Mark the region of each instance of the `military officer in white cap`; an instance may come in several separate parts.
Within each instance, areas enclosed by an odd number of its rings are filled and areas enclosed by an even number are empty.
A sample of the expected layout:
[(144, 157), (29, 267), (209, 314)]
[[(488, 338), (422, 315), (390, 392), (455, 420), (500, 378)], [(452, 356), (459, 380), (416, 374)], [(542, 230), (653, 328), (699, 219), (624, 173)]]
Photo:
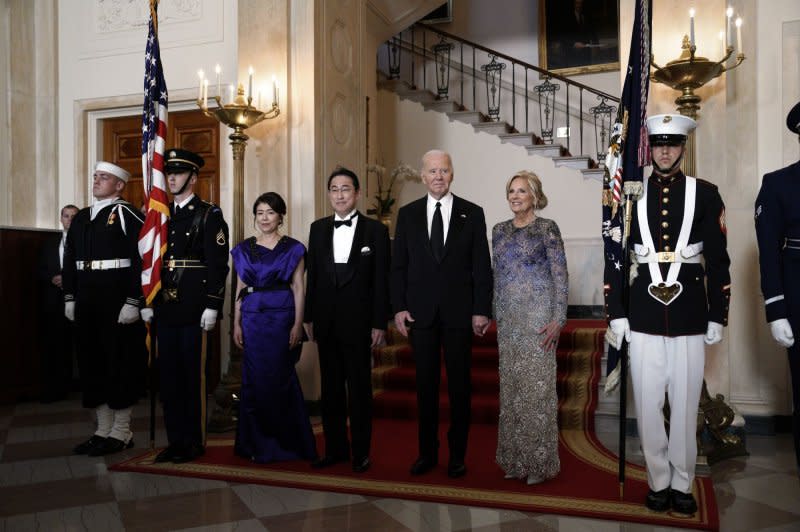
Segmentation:
[(139, 318), (139, 309), (142, 293), (140, 277), (141, 261), (137, 246), (143, 220), (140, 211), (119, 197), (131, 174), (115, 164), (99, 161), (95, 166), (93, 177), (93, 205), (79, 211), (73, 220), (67, 235), (62, 274), (66, 317), (76, 323), (76, 337), (84, 407), (96, 409), (97, 429), (89, 439), (74, 448), (74, 453), (98, 456), (119, 451), (134, 446), (130, 428), (131, 408), (143, 391), (146, 357), (143, 325)]
[[(795, 336), (800, 329), (800, 204), (800, 160), (788, 166), (765, 175), (755, 205), (755, 224), (758, 243), (762, 293), (765, 300), (766, 318), (769, 323), (772, 335), (776, 342), (787, 349), (792, 383), (793, 407), (793, 429), (796, 459), (800, 469), (800, 344)], [(800, 103), (796, 103), (787, 116), (787, 127), (794, 135), (800, 135)]]
[[(607, 306), (612, 334), (609, 341), (618, 348), (624, 339), (630, 342), (630, 370), (640, 438), (646, 464), (650, 489), (645, 504), (652, 511), (674, 511), (691, 515), (698, 509), (692, 491), (697, 452), (696, 439), (696, 422), (705, 361), (704, 345), (721, 341), (723, 328), (727, 323), (730, 288), (724, 205), (716, 186), (704, 180), (684, 175), (680, 168), (687, 136), (696, 126), (695, 121), (682, 115), (664, 114), (647, 119), (653, 171), (644, 183), (644, 195), (636, 202), (630, 231), (631, 265), (629, 311), (626, 316), (619, 286), (610, 285), (607, 295)], [(665, 428), (662, 413), (666, 392), (670, 403), (669, 435)]]

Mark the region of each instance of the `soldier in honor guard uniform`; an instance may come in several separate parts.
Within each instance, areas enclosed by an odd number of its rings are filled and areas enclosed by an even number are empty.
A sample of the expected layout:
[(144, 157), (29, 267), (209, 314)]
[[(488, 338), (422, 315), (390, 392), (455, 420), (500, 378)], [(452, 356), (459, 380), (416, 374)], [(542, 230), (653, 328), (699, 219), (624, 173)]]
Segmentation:
[[(795, 450), (798, 467), (800, 472), (800, 348), (794, 334), (800, 327), (800, 160), (788, 166), (765, 175), (755, 205), (755, 223), (759, 252), (762, 292), (765, 299), (766, 315), (774, 340), (787, 349), (792, 383), (793, 407), (793, 429)], [(787, 127), (792, 133), (800, 135), (800, 103), (796, 103), (787, 116)]]
[(130, 428), (131, 408), (143, 391), (146, 359), (143, 324), (138, 320), (141, 297), (141, 261), (137, 246), (143, 219), (140, 211), (119, 197), (131, 174), (116, 165), (100, 161), (95, 166), (93, 177), (94, 205), (79, 211), (72, 222), (66, 238), (62, 276), (66, 317), (75, 323), (80, 377), (83, 393), (83, 407), (96, 409), (97, 429), (89, 439), (74, 448), (74, 453), (101, 456), (134, 446)]
[[(640, 438), (648, 475), (649, 492), (644, 505), (651, 510), (661, 512), (669, 510), (692, 515), (698, 509), (692, 491), (697, 453), (696, 420), (704, 373), (705, 346), (721, 342), (723, 328), (727, 323), (730, 289), (730, 281), (724, 205), (716, 186), (704, 180), (684, 175), (680, 168), (687, 136), (696, 126), (696, 121), (684, 116), (667, 114), (647, 118), (653, 170), (644, 183), (644, 194), (637, 202), (633, 212), (629, 242), (631, 253), (629, 311), (625, 311), (618, 279), (608, 280), (606, 300), (611, 332), (609, 342), (619, 349), (624, 339), (630, 342), (630, 371)], [(670, 404), (669, 435), (665, 428), (662, 412), (666, 392)]]
[(156, 456), (155, 462), (188, 462), (204, 454), (206, 427), (205, 353), (203, 347), (203, 332), (214, 328), (223, 305), (226, 277), (228, 273), (228, 228), (219, 207), (201, 200), (194, 192), (200, 168), (205, 164), (201, 156), (187, 150), (171, 149), (166, 152), (165, 171), (169, 190), (173, 197), (170, 207), (167, 249), (161, 271), (162, 288), (154, 301), (153, 308), (142, 309), (142, 318), (149, 322), (154, 316), (157, 330), (160, 391), (169, 446)]

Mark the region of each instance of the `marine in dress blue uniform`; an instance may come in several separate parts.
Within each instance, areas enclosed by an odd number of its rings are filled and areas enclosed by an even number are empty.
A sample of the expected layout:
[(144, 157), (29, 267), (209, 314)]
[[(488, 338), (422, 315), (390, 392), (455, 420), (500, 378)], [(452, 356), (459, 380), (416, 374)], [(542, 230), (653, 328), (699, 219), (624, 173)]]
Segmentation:
[(228, 228), (219, 207), (202, 200), (193, 193), (198, 174), (205, 161), (200, 156), (187, 150), (171, 149), (166, 152), (165, 173), (173, 200), (170, 204), (167, 246), (161, 269), (162, 287), (154, 302), (154, 309), (143, 311), (143, 318), (147, 321), (154, 315), (157, 330), (160, 391), (169, 446), (156, 457), (157, 462), (188, 462), (204, 454), (206, 423), (205, 353), (203, 347), (203, 332), (213, 330), (224, 301), (225, 283), (228, 272)]
[[(716, 186), (704, 180), (684, 175), (680, 168), (688, 133), (697, 126), (693, 119), (680, 115), (658, 115), (647, 119), (654, 172), (644, 182), (644, 195), (636, 202), (630, 232), (631, 263), (629, 311), (626, 316), (617, 279), (610, 279), (606, 299), (612, 334), (608, 341), (619, 348), (623, 338), (630, 342), (630, 367), (639, 433), (647, 467), (649, 488), (645, 506), (655, 511), (673, 510), (691, 515), (698, 508), (691, 492), (697, 453), (695, 430), (705, 359), (704, 344), (721, 342), (723, 326), (727, 325), (730, 285), (724, 205)], [(670, 431), (667, 435), (662, 414), (666, 391), (670, 404)]]
[[(788, 166), (765, 175), (755, 203), (755, 225), (758, 245), (762, 292), (765, 300), (766, 319), (769, 323), (773, 337), (782, 346), (787, 348), (792, 384), (793, 408), (793, 429), (795, 450), (798, 467), (800, 468), (800, 348), (794, 334), (800, 329), (800, 160)], [(787, 117), (787, 127), (792, 133), (800, 135), (800, 102), (792, 108)]]
[(71, 223), (66, 239), (62, 275), (66, 317), (75, 323), (79, 367), (84, 407), (95, 409), (98, 423), (94, 435), (73, 449), (74, 453), (98, 456), (112, 453), (134, 446), (130, 428), (131, 408), (143, 392), (147, 356), (144, 341), (145, 329), (138, 316), (141, 297), (141, 261), (138, 251), (138, 238), (143, 222), (141, 212), (119, 197), (130, 175), (127, 171), (111, 163), (101, 161), (96, 164), (93, 179), (94, 205), (79, 211)]

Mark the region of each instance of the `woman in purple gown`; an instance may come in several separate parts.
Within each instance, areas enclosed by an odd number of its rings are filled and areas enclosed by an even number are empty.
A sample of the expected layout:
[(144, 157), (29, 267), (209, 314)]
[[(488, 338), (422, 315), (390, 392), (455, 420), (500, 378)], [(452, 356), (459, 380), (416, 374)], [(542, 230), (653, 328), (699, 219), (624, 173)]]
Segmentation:
[(258, 236), (249, 238), (237, 245), (231, 252), (238, 277), (235, 311), (234, 341), (243, 351), (239, 415), (234, 453), (258, 463), (300, 459), (309, 460), (316, 458), (315, 442), (295, 368), (301, 351), (304, 290), (303, 282), (305, 247), (301, 242), (279, 233), (286, 210), (286, 204), (279, 194), (268, 192), (258, 198), (252, 207)]

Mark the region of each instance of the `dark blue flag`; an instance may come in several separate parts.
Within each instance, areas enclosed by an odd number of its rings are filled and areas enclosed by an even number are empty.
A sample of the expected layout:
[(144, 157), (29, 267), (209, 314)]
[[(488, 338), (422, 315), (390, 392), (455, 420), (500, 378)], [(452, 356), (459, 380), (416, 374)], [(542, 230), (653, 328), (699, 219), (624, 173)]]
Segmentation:
[[(606, 159), (606, 171), (602, 196), (602, 208), (603, 212), (602, 233), (604, 244), (604, 287), (608, 319), (627, 317), (626, 293), (628, 280), (623, 278), (625, 270), (624, 244), (626, 239), (624, 223), (624, 207), (626, 192), (636, 188), (629, 183), (642, 183), (644, 167), (649, 164), (649, 149), (646, 125), (646, 112), (648, 96), (651, 46), (651, 22), (652, 0), (636, 0), (636, 11), (633, 25), (629, 59), (619, 108)], [(606, 387), (607, 392), (615, 387), (619, 376), (613, 371), (618, 368), (619, 352), (610, 345), (608, 357), (608, 377)]]

